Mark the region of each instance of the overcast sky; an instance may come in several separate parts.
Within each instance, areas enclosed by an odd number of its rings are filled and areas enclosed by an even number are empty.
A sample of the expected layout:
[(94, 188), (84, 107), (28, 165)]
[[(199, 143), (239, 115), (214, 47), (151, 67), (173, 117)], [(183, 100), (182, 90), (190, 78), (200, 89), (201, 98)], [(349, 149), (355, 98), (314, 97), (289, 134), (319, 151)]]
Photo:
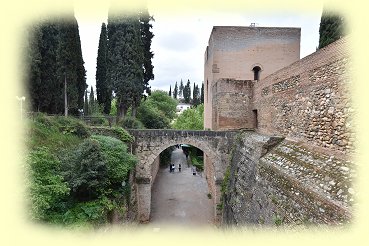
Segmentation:
[[(152, 50), (154, 54), (153, 62), (155, 79), (150, 82), (152, 89), (160, 89), (169, 91), (169, 84), (173, 87), (176, 81), (180, 81), (182, 78), (185, 83), (189, 78), (192, 83), (201, 84), (203, 80), (203, 74), (204, 62), (203, 57), (213, 25), (214, 26), (248, 26), (252, 23), (257, 23), (258, 26), (271, 27), (301, 27), (301, 50), (300, 54), (302, 58), (314, 52), (318, 46), (321, 11), (307, 14), (289, 12), (285, 12), (251, 15), (249, 13), (239, 14), (228, 12), (229, 13), (197, 14), (193, 14), (189, 16), (182, 15), (177, 17), (173, 16), (158, 15), (149, 9), (150, 14), (154, 15), (155, 21), (152, 30), (155, 36), (152, 42)], [(96, 15), (94, 19), (85, 19), (76, 8), (75, 13), (79, 26), (83, 57), (87, 74), (87, 84), (95, 86), (96, 61), (99, 38), (102, 22), (107, 22), (107, 17), (108, 9), (106, 8), (100, 15)]]

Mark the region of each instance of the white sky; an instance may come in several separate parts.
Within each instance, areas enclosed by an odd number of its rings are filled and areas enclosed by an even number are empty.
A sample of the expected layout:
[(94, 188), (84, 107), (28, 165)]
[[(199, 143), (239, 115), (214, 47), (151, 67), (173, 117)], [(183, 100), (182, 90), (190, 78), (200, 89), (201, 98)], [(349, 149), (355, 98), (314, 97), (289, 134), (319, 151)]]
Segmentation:
[[(196, 14), (176, 16), (174, 15), (168, 16), (158, 15), (149, 9), (150, 14), (154, 16), (153, 29), (154, 37), (152, 41), (152, 50), (154, 54), (153, 62), (155, 79), (150, 82), (152, 89), (161, 89), (169, 92), (169, 85), (173, 88), (176, 81), (180, 82), (181, 78), (185, 83), (189, 78), (192, 86), (194, 82), (201, 86), (203, 79), (203, 72), (204, 64), (203, 57), (213, 25), (214, 26), (248, 26), (252, 23), (256, 23), (260, 26), (271, 27), (301, 27), (301, 58), (314, 52), (318, 46), (321, 11), (316, 12), (304, 13), (283, 12), (252, 15), (247, 13), (241, 14), (228, 12), (228, 13)], [(87, 74), (87, 84), (95, 86), (96, 61), (99, 38), (102, 22), (107, 22), (108, 5), (94, 19), (88, 18), (84, 18), (76, 8), (75, 13), (79, 26), (83, 57)]]

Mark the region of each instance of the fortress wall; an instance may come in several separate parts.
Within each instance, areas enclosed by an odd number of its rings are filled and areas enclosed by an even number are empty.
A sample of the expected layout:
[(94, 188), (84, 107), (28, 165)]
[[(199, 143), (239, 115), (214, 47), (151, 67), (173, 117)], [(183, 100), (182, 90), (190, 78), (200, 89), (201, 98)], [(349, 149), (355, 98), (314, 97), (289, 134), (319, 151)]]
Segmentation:
[[(214, 85), (219, 80), (223, 78), (228, 78), (236, 80), (254, 80), (254, 74), (253, 68), (258, 65), (261, 69), (260, 76), (261, 79), (274, 72), (300, 59), (300, 44), (301, 28), (256, 27), (214, 26), (204, 56), (204, 118), (204, 128), (216, 129), (220, 127), (215, 125), (212, 119), (217, 118), (212, 110), (213, 100), (216, 93), (213, 91)], [(231, 129), (236, 128), (231, 125)]]
[(254, 77), (253, 69), (254, 65), (258, 64), (262, 67), (261, 78), (262, 78), (300, 59), (300, 38), (301, 32), (300, 28), (255, 27), (220, 27), (214, 26), (211, 33), (213, 45), (209, 48), (213, 54), (212, 67), (213, 77), (213, 81), (223, 78), (229, 78), (245, 80), (252, 80)]
[(353, 150), (353, 111), (351, 103), (349, 87), (351, 82), (347, 69), (350, 61), (346, 47), (348, 38), (342, 38), (334, 43), (272, 74), (254, 84), (254, 98), (253, 107), (258, 111), (258, 132), (266, 134), (275, 134), (285, 136), (289, 139), (302, 142), (313, 147), (335, 150), (341, 153), (346, 153)]
[(254, 81), (247, 80), (221, 79), (212, 85), (213, 97), (213, 116), (212, 120), (213, 130), (223, 130), (247, 128), (253, 128), (255, 120), (252, 113), (251, 102), (252, 104), (253, 85)]

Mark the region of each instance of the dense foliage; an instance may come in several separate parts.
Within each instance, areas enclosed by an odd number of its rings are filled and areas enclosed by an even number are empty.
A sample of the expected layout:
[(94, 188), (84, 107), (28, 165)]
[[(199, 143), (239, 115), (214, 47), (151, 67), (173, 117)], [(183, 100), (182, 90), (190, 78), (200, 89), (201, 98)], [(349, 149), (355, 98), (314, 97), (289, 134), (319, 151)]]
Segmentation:
[(326, 11), (323, 11), (321, 18), (320, 26), (319, 31), (319, 49), (324, 47), (337, 40), (342, 37), (345, 33), (345, 23), (343, 17), (337, 14)]
[(181, 114), (177, 118), (172, 125), (172, 128), (176, 129), (189, 130), (203, 130), (203, 114), (204, 108), (203, 104), (201, 104), (196, 107), (191, 108), (186, 110)]
[(108, 82), (107, 77), (107, 52), (108, 48), (107, 31), (105, 23), (102, 23), (99, 41), (96, 68), (96, 86), (97, 102), (102, 106), (104, 114), (109, 114), (112, 96), (112, 90), (111, 86)]
[[(47, 117), (43, 115), (38, 115), (31, 124), (30, 131), (30, 151), (28, 155), (26, 168), (29, 175), (28, 182), (30, 209), (32, 218), (38, 221), (55, 224), (74, 225), (95, 225), (108, 222), (113, 211), (122, 215), (130, 190), (128, 179), (129, 173), (135, 165), (137, 161), (134, 156), (128, 153), (126, 145), (120, 140), (112, 137), (95, 135), (90, 136), (85, 126), (77, 120), (67, 117)], [(121, 128), (112, 128), (121, 140), (131, 141), (133, 139)]]
[(67, 86), (67, 91), (68, 111), (73, 114), (78, 114), (78, 109), (83, 109), (83, 100), (84, 92), (86, 88), (84, 63), (82, 56), (81, 46), (77, 21), (73, 15), (68, 17), (56, 19), (55, 21), (44, 21), (30, 28), (29, 27), (28, 42), (25, 52), (25, 63), (27, 68), (26, 73), (25, 80), (29, 95), (30, 101), (30, 106), (32, 111), (38, 111), (53, 114), (60, 114), (64, 112), (64, 95), (65, 81)]
[(179, 98), (178, 97), (178, 90), (177, 81), (176, 81), (173, 93), (174, 100), (175, 99)]
[(178, 93), (178, 97), (183, 97), (184, 96), (183, 93), (184, 87), (182, 78), (181, 80), (178, 90), (179, 88)]
[(189, 79), (183, 89), (183, 94), (184, 102), (186, 103), (190, 103), (191, 101), (191, 87)]
[(150, 23), (153, 19), (146, 10), (140, 11), (137, 13), (131, 13), (127, 12), (117, 14), (110, 10), (108, 17), (108, 43), (107, 64), (108, 62), (107, 76), (108, 84), (111, 85), (117, 99), (117, 115), (119, 119), (123, 118), (130, 107), (132, 111), (132, 116), (136, 117), (136, 110), (140, 103), (144, 93), (150, 94), (150, 88), (148, 84), (149, 80), (154, 78), (152, 62), (153, 53), (151, 51), (151, 41), (153, 37), (151, 30), (152, 26)]
[(159, 129), (170, 128), (170, 122), (174, 119), (176, 110), (177, 102), (176, 100), (168, 96), (166, 92), (158, 90), (153, 92), (152, 92), (150, 96), (145, 100), (140, 105), (137, 110), (137, 119), (141, 121), (146, 128), (151, 129)]

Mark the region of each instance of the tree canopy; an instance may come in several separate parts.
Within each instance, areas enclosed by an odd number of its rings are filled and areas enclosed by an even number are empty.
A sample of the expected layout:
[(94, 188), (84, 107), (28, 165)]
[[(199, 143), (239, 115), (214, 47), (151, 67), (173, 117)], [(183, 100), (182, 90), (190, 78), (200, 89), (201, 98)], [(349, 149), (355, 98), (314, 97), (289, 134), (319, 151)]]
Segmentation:
[(82, 56), (81, 46), (77, 21), (73, 15), (62, 18), (57, 18), (52, 21), (48, 20), (40, 22), (29, 29), (28, 42), (25, 51), (25, 62), (27, 66), (25, 80), (29, 94), (31, 110), (36, 111), (45, 112), (51, 114), (60, 114), (64, 112), (64, 82), (66, 81), (67, 87), (68, 111), (76, 115), (78, 114), (78, 109), (82, 109), (84, 101), (83, 99), (86, 86), (84, 63)]
[(203, 130), (204, 126), (203, 121), (203, 114), (204, 108), (203, 104), (201, 104), (196, 107), (190, 108), (182, 112), (178, 117), (172, 124), (172, 128), (176, 129), (187, 130)]
[(342, 37), (345, 33), (345, 22), (343, 17), (335, 13), (333, 13), (329, 11), (324, 10), (322, 14), (321, 19), (319, 31), (319, 49), (324, 47), (337, 40)]

